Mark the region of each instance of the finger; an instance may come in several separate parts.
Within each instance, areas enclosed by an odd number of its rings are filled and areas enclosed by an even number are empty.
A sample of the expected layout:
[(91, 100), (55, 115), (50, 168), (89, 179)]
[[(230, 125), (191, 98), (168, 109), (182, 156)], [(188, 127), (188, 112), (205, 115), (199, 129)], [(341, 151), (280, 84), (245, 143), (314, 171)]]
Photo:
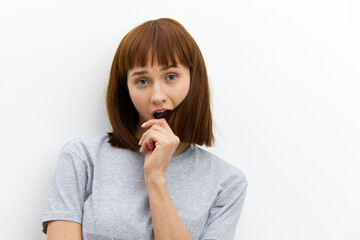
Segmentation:
[(140, 150), (138, 151), (143, 152), (144, 152), (148, 149), (148, 145), (147, 140), (145, 137), (140, 146)]
[[(161, 127), (157, 125), (154, 125), (144, 133), (143, 134), (140, 140), (140, 146), (141, 144), (140, 152), (144, 151), (148, 150), (146, 149), (152, 150), (155, 148), (156, 142), (162, 137), (159, 137), (158, 133), (160, 133), (164, 131), (165, 130)], [(163, 134), (165, 133), (161, 133)]]
[(155, 132), (153, 131), (147, 135), (143, 141), (142, 146), (140, 150), (141, 151), (146, 151), (147, 149), (150, 150), (154, 150), (156, 146), (156, 142), (158, 141), (160, 136)]
[(156, 124), (157, 125), (158, 125), (167, 129), (171, 130), (171, 129), (167, 122), (164, 118), (160, 118), (162, 119), (151, 119), (146, 122), (145, 122), (140, 126), (143, 128), (148, 128)]
[(150, 131), (163, 131), (164, 129), (164, 128), (156, 124), (153, 125), (147, 130), (143, 133), (140, 139), (139, 144), (140, 145), (142, 145), (143, 142), (145, 138), (146, 138)]
[(146, 140), (147, 145), (146, 143), (147, 149), (152, 150), (156, 149), (155, 148), (156, 142), (150, 138), (148, 138), (147, 142)]
[(153, 150), (156, 148), (156, 145), (160, 140), (169, 139), (174, 136), (174, 134), (170, 128), (167, 129), (163, 127), (158, 124), (154, 124), (145, 132), (144, 132), (139, 142), (139, 145), (141, 145), (140, 149), (140, 153), (148, 150), (146, 149)]

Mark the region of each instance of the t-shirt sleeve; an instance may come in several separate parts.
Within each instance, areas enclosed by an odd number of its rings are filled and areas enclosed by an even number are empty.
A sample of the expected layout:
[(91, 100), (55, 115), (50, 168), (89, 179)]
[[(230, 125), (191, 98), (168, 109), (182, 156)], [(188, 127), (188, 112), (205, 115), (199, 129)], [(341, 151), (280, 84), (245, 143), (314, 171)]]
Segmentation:
[(53, 220), (62, 220), (71, 221), (79, 223), (82, 223), (83, 205), (86, 193), (87, 171), (85, 162), (69, 149), (64, 147), (60, 152), (55, 172), (49, 192), (46, 206), (42, 222), (43, 228), (43, 232), (47, 234), (47, 222)]
[(224, 240), (233, 240), (238, 221), (243, 207), (244, 200), (246, 195), (247, 187), (248, 183), (244, 175), (241, 173), (228, 179), (226, 183), (222, 184), (224, 187), (219, 193), (214, 202), (209, 212), (209, 215), (202, 233), (199, 240), (207, 239)]

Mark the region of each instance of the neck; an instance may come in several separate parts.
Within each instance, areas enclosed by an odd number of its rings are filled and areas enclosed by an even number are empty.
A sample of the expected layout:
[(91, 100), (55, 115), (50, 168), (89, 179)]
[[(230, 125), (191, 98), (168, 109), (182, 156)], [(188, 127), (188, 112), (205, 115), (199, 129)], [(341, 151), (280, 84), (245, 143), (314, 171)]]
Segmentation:
[(182, 153), (186, 150), (187, 150), (187, 148), (191, 145), (188, 143), (180, 143), (177, 148), (173, 155), (174, 156), (178, 155)]

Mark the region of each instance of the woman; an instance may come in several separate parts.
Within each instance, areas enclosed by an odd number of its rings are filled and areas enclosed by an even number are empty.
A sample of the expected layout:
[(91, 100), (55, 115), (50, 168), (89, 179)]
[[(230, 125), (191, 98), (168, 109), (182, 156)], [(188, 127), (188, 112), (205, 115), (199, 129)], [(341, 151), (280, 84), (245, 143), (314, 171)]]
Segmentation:
[(237, 223), (240, 215), (247, 189), (247, 181), (242, 171), (197, 146), (205, 144), (210, 147), (213, 143), (212, 122), (209, 89), (206, 68), (201, 52), (196, 43), (184, 27), (174, 20), (165, 18), (146, 22), (130, 31), (119, 44), (111, 69), (107, 95), (107, 109), (113, 132), (99, 136), (73, 139), (66, 144), (61, 151), (43, 219), (43, 230), (51, 240), (62, 239), (104, 240), (109, 239), (233, 239)]

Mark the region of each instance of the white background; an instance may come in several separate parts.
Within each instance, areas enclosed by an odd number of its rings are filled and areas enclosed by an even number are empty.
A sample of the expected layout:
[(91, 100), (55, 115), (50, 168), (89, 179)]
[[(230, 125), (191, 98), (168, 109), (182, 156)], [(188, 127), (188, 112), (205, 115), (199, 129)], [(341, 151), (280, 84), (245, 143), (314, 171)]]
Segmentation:
[(163, 17), (171, 17), (183, 24), (198, 43), (206, 61), (212, 92), (212, 101), (217, 146), (209, 150), (244, 171), (249, 182), (248, 191), (235, 239), (262, 240), (311, 240), (360, 239), (360, 147), (360, 3), (356, 0), (294, 0), (188, 1), (60, 1), (0, 1), (0, 105), (1, 109), (0, 224), (0, 239), (46, 239), (41, 230), (41, 221), (50, 184), (60, 149), (68, 141), (74, 138), (99, 135), (111, 130), (107, 117), (105, 97), (110, 67), (119, 42), (128, 31), (147, 20)]

